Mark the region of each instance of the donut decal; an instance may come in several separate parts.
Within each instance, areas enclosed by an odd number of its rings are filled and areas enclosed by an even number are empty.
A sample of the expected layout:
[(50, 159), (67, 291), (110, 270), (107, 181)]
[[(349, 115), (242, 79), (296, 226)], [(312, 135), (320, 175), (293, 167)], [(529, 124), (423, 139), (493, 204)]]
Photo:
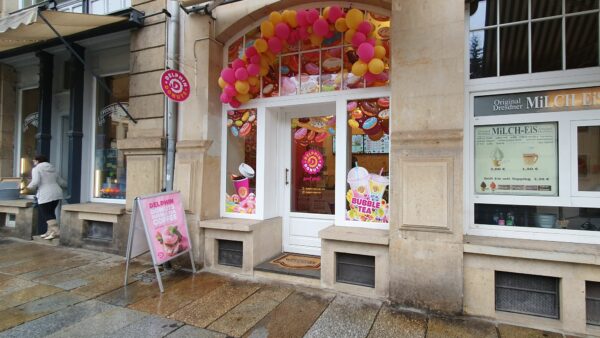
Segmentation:
[(190, 94), (190, 86), (189, 82), (182, 72), (170, 69), (164, 72), (161, 77), (161, 87), (166, 96), (170, 99), (177, 102), (181, 102), (186, 100)]
[(301, 162), (303, 170), (307, 173), (313, 175), (319, 174), (323, 167), (324, 163), (324, 158), (322, 154), (318, 150), (312, 149), (307, 151), (303, 154)]

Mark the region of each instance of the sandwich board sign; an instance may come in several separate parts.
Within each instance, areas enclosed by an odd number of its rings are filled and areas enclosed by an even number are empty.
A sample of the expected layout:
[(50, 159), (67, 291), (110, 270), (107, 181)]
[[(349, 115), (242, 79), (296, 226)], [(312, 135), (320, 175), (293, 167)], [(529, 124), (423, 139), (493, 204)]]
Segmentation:
[(158, 266), (187, 253), (190, 257), (193, 273), (196, 271), (193, 259), (188, 227), (182, 202), (180, 192), (165, 192), (152, 195), (136, 197), (134, 201), (130, 225), (126, 257), (125, 285), (127, 285), (129, 263), (131, 259), (150, 251), (160, 290), (164, 291)]

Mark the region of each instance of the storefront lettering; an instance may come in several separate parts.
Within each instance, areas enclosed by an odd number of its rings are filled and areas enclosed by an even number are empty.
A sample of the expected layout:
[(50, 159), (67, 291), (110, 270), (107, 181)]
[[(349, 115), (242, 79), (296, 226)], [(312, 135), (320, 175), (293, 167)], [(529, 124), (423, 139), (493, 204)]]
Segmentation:
[(522, 126), (518, 126), (504, 127), (506, 126), (495, 127), (491, 128), (493, 136), (494, 135), (510, 135), (515, 134), (513, 135), (524, 134), (534, 134), (538, 132), (538, 130), (537, 126), (524, 126), (520, 125)]

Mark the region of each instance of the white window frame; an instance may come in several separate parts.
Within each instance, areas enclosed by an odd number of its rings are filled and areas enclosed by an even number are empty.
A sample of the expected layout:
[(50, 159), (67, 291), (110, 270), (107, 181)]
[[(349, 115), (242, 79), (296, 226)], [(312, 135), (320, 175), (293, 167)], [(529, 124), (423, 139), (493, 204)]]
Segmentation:
[[(265, 150), (266, 144), (265, 137), (266, 129), (265, 125), (267, 108), (280, 107), (323, 102), (336, 102), (336, 118), (337, 122), (336, 135), (336, 140), (346, 140), (347, 126), (347, 119), (346, 102), (350, 100), (375, 98), (392, 96), (390, 86), (355, 89), (342, 89), (335, 91), (272, 97), (256, 98), (235, 109), (226, 104), (222, 104), (221, 133), (221, 155), (222, 161), (219, 199), (220, 207), (220, 217), (261, 220), (273, 216), (265, 210)], [(257, 148), (256, 189), (256, 207), (255, 214), (242, 214), (225, 212), (225, 199), (227, 180), (226, 164), (227, 154), (227, 110), (257, 109)], [(335, 192), (335, 199), (336, 209), (334, 222), (336, 226), (360, 227), (389, 230), (389, 223), (378, 223), (349, 221), (345, 220), (346, 205), (345, 201), (346, 190), (337, 188)], [(225, 44), (223, 54), (223, 64), (227, 66), (229, 46), (250, 31), (260, 25), (267, 17), (265, 17), (235, 35)], [(346, 141), (336, 143), (336, 168), (342, 168), (346, 169)], [(348, 8), (348, 3), (332, 2), (324, 3), (310, 3), (290, 8), (295, 10), (338, 5)], [(353, 3), (352, 7), (385, 15), (390, 16), (389, 11), (376, 7), (362, 4), (356, 7)], [(346, 187), (346, 173), (342, 175), (336, 175), (336, 186)], [(283, 203), (277, 203), (277, 215), (283, 216)], [(280, 190), (277, 196), (272, 198), (282, 202), (283, 198)], [(328, 49), (327, 47), (313, 50), (302, 51), (299, 53)], [(310, 214), (314, 218), (318, 219), (319, 215)], [(388, 160), (391, 164), (391, 150)], [(390, 146), (393, 141), (390, 134)], [(392, 181), (390, 177), (390, 187)]]
[[(97, 101), (98, 81), (95, 77), (92, 82), (92, 109), (93, 113), (92, 118), (92, 122), (90, 125), (92, 138), (90, 144), (91, 144), (89, 160), (92, 165), (90, 165), (89, 198), (91, 202), (109, 203), (122, 204), (126, 204), (126, 199), (111, 199), (94, 197), (95, 169), (95, 156), (96, 132)], [(98, 76), (103, 78), (118, 75), (130, 74), (130, 72), (124, 72), (105, 73), (99, 74)]]
[(571, 185), (573, 189), (572, 194), (574, 197), (581, 201), (582, 204), (589, 204), (596, 202), (595, 206), (600, 207), (599, 201), (600, 199), (600, 191), (580, 191), (579, 186), (578, 167), (577, 169), (579, 151), (578, 153), (578, 127), (600, 127), (600, 113), (594, 119), (571, 121), (571, 134), (572, 138), (571, 143), (571, 172), (573, 173), (571, 176)]
[[(45, 0), (34, 0), (32, 1), (36, 2), (31, 5), (27, 6), (25, 6), (25, 0), (19, 0), (19, 9), (23, 9), (24, 8), (35, 5), (37, 3), (39, 4), (40, 3), (44, 1)], [(11, 1), (9, 0), (4, 0), (7, 1)]]

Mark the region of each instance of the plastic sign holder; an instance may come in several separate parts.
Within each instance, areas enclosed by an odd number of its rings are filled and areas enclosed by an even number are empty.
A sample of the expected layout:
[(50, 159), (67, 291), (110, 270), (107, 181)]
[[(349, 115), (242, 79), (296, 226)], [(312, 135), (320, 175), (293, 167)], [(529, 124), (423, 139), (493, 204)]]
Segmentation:
[(127, 285), (129, 265), (132, 259), (150, 251), (160, 291), (164, 292), (159, 266), (187, 253), (190, 258), (193, 273), (197, 273), (193, 259), (189, 231), (181, 198), (180, 192), (165, 192), (157, 194), (135, 197), (130, 224), (126, 256), (126, 265), (124, 285)]

